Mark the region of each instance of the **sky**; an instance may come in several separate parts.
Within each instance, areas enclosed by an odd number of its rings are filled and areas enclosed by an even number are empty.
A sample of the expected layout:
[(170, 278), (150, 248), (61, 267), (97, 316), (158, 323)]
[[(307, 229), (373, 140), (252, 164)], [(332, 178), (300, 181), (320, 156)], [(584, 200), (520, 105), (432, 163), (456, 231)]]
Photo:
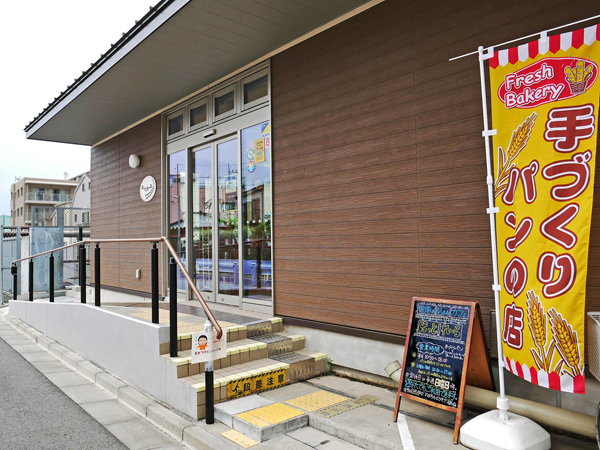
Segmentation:
[(139, 20), (159, 0), (105, 0), (98, 2), (86, 0), (45, 0), (7, 1), (0, 2), (0, 144), (0, 214), (10, 215), (10, 187), (17, 177), (63, 178), (65, 171), (71, 177), (90, 170), (90, 148), (86, 146), (53, 143), (25, 139), (24, 127), (103, 53)]

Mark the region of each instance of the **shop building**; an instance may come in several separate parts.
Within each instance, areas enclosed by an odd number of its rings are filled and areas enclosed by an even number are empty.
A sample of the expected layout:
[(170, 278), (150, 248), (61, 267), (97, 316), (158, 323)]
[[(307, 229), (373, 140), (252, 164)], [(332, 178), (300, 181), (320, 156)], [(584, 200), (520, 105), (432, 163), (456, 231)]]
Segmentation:
[[(301, 327), (336, 363), (380, 375), (386, 362), (403, 356), (397, 344), (403, 344), (412, 296), (475, 300), (481, 303), (488, 340), (493, 306), (492, 275), (481, 96), (477, 56), (448, 61), (452, 57), (600, 13), (600, 4), (583, 1), (379, 1), (342, 0), (305, 3), (282, 1), (270, 6), (230, 1), (173, 0), (160, 2), (27, 127), (27, 138), (91, 145), (92, 238), (122, 238), (168, 236), (206, 300), (283, 317), (286, 325)], [(150, 293), (150, 258), (146, 246), (122, 246), (103, 254), (103, 286), (126, 296)], [(600, 265), (599, 214), (593, 214), (586, 309), (600, 311), (597, 270)], [(140, 185), (147, 175), (155, 179), (156, 195), (147, 203), (140, 198)], [(129, 166), (131, 154), (140, 158), (138, 167)], [(191, 298), (182, 281), (180, 296)], [(162, 280), (166, 279), (167, 258), (163, 260)]]

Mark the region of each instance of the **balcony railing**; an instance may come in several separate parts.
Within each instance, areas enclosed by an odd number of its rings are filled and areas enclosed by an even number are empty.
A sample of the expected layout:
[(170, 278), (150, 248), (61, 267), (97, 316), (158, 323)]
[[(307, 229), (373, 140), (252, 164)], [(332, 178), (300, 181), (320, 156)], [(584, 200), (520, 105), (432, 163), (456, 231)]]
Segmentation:
[(64, 202), (71, 201), (74, 195), (68, 194), (58, 194), (43, 192), (28, 192), (26, 197), (27, 201), (32, 201), (55, 202)]

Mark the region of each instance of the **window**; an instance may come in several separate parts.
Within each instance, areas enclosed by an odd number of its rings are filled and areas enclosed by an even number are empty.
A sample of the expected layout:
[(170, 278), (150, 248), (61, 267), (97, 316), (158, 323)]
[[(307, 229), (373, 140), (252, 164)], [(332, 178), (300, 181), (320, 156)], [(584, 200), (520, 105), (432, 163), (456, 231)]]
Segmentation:
[(23, 207), (21, 207), (20, 210), (20, 214), (22, 217), (23, 213)]
[(183, 134), (183, 111), (181, 110), (168, 116), (168, 136), (171, 138)]
[(88, 190), (91, 190), (91, 182), (88, 182)]
[[(169, 155), (168, 159), (169, 169), (169, 205), (168, 209), (169, 225), (169, 239), (178, 256), (185, 261), (186, 253), (187, 236), (186, 229), (188, 200), (187, 202), (186, 168), (186, 151), (183, 150)], [(186, 284), (184, 276), (179, 267), (177, 267), (177, 288), (182, 290), (185, 289)]]
[(252, 106), (268, 99), (268, 70), (264, 69), (244, 79), (243, 84), (243, 93), (244, 99), (243, 101), (244, 107)]
[(214, 100), (214, 116), (215, 120), (220, 119), (226, 117), (235, 113), (235, 85), (233, 84), (215, 93)]
[[(239, 115), (256, 110), (268, 105), (270, 95), (269, 68), (266, 64), (259, 68), (251, 69), (233, 79), (228, 80), (219, 86), (212, 87), (208, 90), (204, 91), (195, 98), (176, 106), (174, 111), (166, 114), (165, 133), (168, 141), (190, 134), (203, 131), (212, 126), (221, 127), (220, 122)], [(179, 148), (172, 148), (168, 153), (179, 150)], [(221, 129), (215, 132), (220, 133)]]
[(78, 216), (76, 212), (74, 215), (74, 222), (77, 223)]
[(21, 197), (23, 194), (23, 188), (21, 188), (20, 191)]
[(208, 118), (207, 109), (208, 103), (206, 97), (199, 102), (191, 105), (190, 108), (190, 129), (192, 129), (208, 123)]

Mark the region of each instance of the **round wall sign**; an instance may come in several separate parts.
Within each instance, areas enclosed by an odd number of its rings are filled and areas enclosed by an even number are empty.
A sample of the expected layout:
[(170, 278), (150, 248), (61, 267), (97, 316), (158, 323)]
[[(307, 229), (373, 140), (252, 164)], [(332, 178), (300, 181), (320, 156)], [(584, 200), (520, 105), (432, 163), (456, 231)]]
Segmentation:
[(155, 195), (156, 191), (156, 181), (154, 177), (148, 174), (142, 181), (140, 188), (140, 197), (144, 202), (148, 202), (152, 200)]

